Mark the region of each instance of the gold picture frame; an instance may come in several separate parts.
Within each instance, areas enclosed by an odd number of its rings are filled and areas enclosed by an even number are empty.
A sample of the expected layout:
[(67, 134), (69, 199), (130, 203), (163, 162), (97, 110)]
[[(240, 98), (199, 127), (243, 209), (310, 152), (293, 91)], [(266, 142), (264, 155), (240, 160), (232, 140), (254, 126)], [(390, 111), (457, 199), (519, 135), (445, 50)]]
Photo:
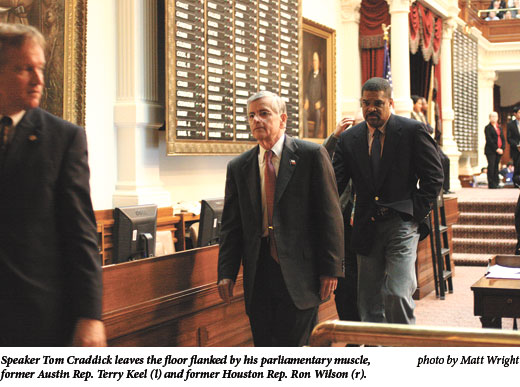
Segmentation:
[(85, 83), (86, 49), (87, 0), (59, 0), (51, 2), (41, 0), (10, 2), (9, 6), (3, 6), (0, 15), (0, 22), (31, 24), (43, 33), (46, 39), (45, 57), (47, 62), (45, 73), (45, 87), (41, 103), (42, 108), (73, 123), (84, 126), (85, 122)]
[(300, 49), (300, 119), (301, 137), (314, 142), (321, 142), (334, 130), (336, 113), (336, 34), (335, 30), (303, 17), (302, 24), (302, 41)]

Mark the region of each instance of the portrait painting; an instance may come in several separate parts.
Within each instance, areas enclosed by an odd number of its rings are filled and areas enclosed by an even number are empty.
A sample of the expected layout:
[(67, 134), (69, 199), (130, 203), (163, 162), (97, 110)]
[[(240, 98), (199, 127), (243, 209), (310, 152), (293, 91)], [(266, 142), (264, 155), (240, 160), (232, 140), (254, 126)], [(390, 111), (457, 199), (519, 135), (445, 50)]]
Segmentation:
[(44, 75), (45, 79), (45, 86), (40, 106), (56, 115), (80, 125), (84, 125), (85, 73), (86, 0), (0, 0), (0, 22), (28, 24), (37, 28), (44, 36), (46, 40), (45, 54), (46, 62)]
[(334, 80), (335, 76), (334, 65), (335, 58), (334, 49), (334, 30), (328, 28), (306, 19), (302, 23), (303, 40), (301, 57), (302, 75), (302, 91), (301, 95), (303, 111), (301, 115), (302, 119), (303, 137), (320, 139), (327, 138), (330, 126), (334, 124), (335, 106), (335, 93)]

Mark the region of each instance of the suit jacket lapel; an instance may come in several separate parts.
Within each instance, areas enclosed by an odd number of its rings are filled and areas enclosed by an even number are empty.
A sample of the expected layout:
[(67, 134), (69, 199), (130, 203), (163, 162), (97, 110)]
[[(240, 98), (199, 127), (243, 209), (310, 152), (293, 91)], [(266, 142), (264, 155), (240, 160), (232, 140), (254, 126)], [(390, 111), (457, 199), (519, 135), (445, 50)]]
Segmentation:
[(280, 162), (278, 174), (276, 182), (274, 205), (276, 206), (283, 194), (287, 186), (298, 163), (299, 156), (297, 154), (297, 150), (298, 148), (295, 141), (290, 137), (286, 135), (285, 141)]
[(356, 132), (354, 136), (354, 140), (351, 146), (355, 155), (355, 159), (359, 161), (360, 174), (365, 179), (368, 186), (374, 186), (374, 181), (371, 177), (372, 175), (368, 151), (368, 140), (367, 133), (368, 129), (366, 121), (361, 128)]
[(248, 190), (250, 194), (250, 198), (253, 210), (252, 216), (254, 221), (261, 226), (262, 222), (262, 208), (260, 184), (258, 157), (258, 145), (252, 149), (245, 162), (242, 166), (242, 171)]
[(14, 170), (13, 164), (21, 157), (20, 154), (24, 152), (24, 147), (31, 143), (37, 144), (39, 142), (41, 133), (41, 124), (37, 118), (36, 109), (32, 109), (27, 112), (17, 126), (16, 126), (14, 135), (9, 145), (2, 170), (3, 172), (7, 173)]
[(392, 164), (395, 157), (398, 152), (398, 145), (400, 141), (401, 133), (401, 127), (397, 126), (393, 114), (388, 121), (386, 127), (385, 134), (385, 138), (384, 142), (379, 175), (375, 180), (376, 186), (376, 190), (380, 188), (384, 181), (389, 169)]

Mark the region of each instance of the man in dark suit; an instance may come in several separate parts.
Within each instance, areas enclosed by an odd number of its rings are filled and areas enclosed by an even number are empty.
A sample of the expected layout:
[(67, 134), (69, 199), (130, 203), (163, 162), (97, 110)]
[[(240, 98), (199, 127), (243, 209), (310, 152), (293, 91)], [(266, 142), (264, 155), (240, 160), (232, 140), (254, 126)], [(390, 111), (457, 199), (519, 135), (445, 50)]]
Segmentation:
[(246, 311), (249, 317), (255, 346), (300, 346), (305, 344), (315, 321), (318, 305), (332, 294), (337, 284), (337, 277), (343, 277), (343, 223), (332, 166), (327, 152), (322, 146), (286, 136), (285, 131), (287, 117), (285, 103), (278, 95), (263, 90), (248, 99), (249, 126), (259, 144), (228, 163), (224, 207), (220, 232), (220, 246), (218, 266), (218, 288), (223, 301), (230, 302), (236, 277), (242, 262)]
[(513, 164), (516, 168), (518, 157), (519, 159), (520, 151), (520, 106), (515, 106), (513, 109), (513, 114), (516, 119), (510, 121), (507, 125), (507, 140), (510, 145), (510, 154), (513, 160)]
[(85, 133), (83, 129), (56, 117), (38, 108), (44, 83), (43, 74), (45, 64), (43, 36), (33, 27), (16, 24), (0, 24), (0, 159), (0, 311), (0, 346), (52, 346), (79, 345), (90, 346), (106, 344), (104, 326), (100, 320), (102, 283), (95, 222), (89, 191), (89, 174)]
[(495, 111), (489, 114), (490, 123), (485, 128), (485, 140), (486, 140), (484, 152), (488, 161), (488, 170), (487, 174), (488, 180), (488, 188), (493, 189), (499, 188), (499, 165), (501, 157), (505, 148), (505, 142), (502, 130), (498, 124), (498, 115)]
[(413, 294), (416, 288), (415, 265), (418, 240), (428, 235), (428, 216), (433, 202), (442, 188), (443, 178), (442, 169), (434, 141), (420, 122), (391, 114), (393, 103), (389, 82), (381, 78), (371, 78), (363, 85), (361, 103), (365, 121), (353, 127), (341, 134), (335, 153), (333, 163), (339, 191), (343, 191), (348, 181), (352, 179), (356, 194), (356, 199), (352, 237), (352, 247), (358, 258), (358, 307), (362, 321), (414, 324), (415, 320)]

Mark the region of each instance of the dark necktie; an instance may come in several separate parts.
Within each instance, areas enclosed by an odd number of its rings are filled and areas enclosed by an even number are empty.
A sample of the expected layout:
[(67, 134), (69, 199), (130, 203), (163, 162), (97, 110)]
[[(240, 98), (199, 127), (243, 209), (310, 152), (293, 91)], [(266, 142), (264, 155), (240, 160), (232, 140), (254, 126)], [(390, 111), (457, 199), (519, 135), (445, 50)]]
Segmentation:
[(12, 121), (10, 117), (6, 116), (4, 116), (0, 121), (0, 169), (3, 169), (3, 166), (6, 154), (8, 139), (8, 133), (9, 129), (12, 125)]
[(380, 136), (381, 132), (376, 128), (373, 134), (373, 138), (370, 157), (371, 166), (372, 168), (373, 178), (376, 179), (378, 178), (378, 174), (381, 158), (381, 143)]
[(271, 255), (276, 262), (279, 262), (274, 235), (273, 222), (274, 198), (275, 193), (276, 181), (276, 175), (274, 166), (272, 162), (273, 151), (268, 149), (265, 153), (264, 185), (266, 196), (266, 202), (268, 218), (268, 227), (270, 247), (270, 251)]
[(12, 120), (9, 116), (4, 116), (0, 121), (0, 151), (3, 151), (7, 143), (8, 135), (8, 130), (9, 128), (12, 124)]

